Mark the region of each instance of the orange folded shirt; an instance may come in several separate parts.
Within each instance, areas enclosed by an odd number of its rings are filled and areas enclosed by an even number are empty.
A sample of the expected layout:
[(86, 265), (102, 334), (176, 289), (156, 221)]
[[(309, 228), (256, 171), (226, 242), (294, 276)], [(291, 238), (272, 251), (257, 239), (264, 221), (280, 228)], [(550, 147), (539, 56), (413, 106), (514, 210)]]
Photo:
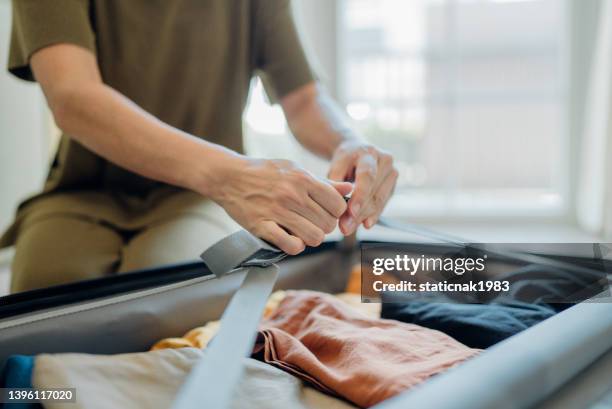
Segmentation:
[(361, 407), (370, 407), (426, 380), (477, 354), (480, 350), (469, 348), (441, 332), (410, 324), (389, 320), (368, 318), (332, 296), (326, 294), (308, 291), (290, 291), (270, 317), (262, 322), (253, 356), (267, 362), (307, 381), (324, 392), (341, 397)]

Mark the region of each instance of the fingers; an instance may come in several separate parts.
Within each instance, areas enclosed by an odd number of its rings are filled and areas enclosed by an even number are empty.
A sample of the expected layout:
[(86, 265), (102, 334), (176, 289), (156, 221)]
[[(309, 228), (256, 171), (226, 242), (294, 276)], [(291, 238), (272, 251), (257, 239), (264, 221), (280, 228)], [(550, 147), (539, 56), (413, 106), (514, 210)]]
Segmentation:
[(338, 191), (340, 190), (344, 190), (350, 193), (349, 187), (352, 189), (351, 183), (339, 183), (333, 186), (330, 184), (319, 180), (313, 179), (311, 184), (307, 187), (309, 196), (321, 207), (327, 211), (330, 215), (337, 219), (345, 212), (347, 205), (343, 197), (343, 194)]
[(347, 212), (341, 216), (338, 223), (340, 230), (343, 235), (347, 236), (353, 233), (356, 229), (358, 225), (354, 217), (348, 212)]
[(331, 181), (330, 179), (329, 183), (344, 197), (348, 195), (352, 192), (353, 188), (353, 184), (349, 182), (339, 182)]
[(265, 221), (260, 223), (258, 227), (252, 232), (257, 236), (271, 243), (286, 253), (292, 255), (300, 254), (305, 248), (305, 244), (301, 239), (290, 234), (272, 221)]
[(392, 195), (397, 181), (397, 172), (391, 172), (389, 174), (373, 197), (369, 211), (365, 215), (364, 225), (368, 230), (377, 223), (380, 215), (383, 211), (386, 204)]
[(331, 233), (335, 228), (338, 220), (316, 203), (312, 198), (308, 197), (305, 204), (289, 209), (307, 219), (325, 233)]
[(300, 215), (291, 211), (287, 211), (279, 216), (281, 226), (285, 228), (293, 235), (299, 238), (308, 246), (315, 247), (321, 244), (325, 238), (325, 232), (307, 219)]
[(342, 217), (339, 224), (342, 232), (346, 235), (351, 234), (356, 230), (359, 225), (363, 223), (366, 228), (370, 228), (376, 223), (386, 204), (392, 194), (396, 184), (398, 176), (398, 172), (394, 167), (391, 155), (379, 152), (375, 161), (371, 159), (374, 155), (365, 155), (361, 157), (366, 159), (359, 162), (356, 171), (356, 175), (355, 188), (349, 204), (349, 214)]
[(360, 212), (372, 194), (373, 188), (374, 190), (378, 169), (377, 160), (373, 155), (367, 154), (360, 157), (357, 162), (355, 172), (355, 184), (353, 193), (351, 199), (348, 204), (351, 215), (356, 219), (360, 214)]

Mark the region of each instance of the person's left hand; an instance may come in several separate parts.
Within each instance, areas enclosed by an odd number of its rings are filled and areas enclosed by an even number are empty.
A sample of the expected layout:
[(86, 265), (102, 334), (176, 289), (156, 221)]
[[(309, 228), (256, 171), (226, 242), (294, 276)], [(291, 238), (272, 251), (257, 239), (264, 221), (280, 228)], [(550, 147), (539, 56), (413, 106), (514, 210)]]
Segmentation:
[(354, 188), (345, 213), (340, 219), (339, 224), (340, 229), (344, 235), (349, 235), (355, 232), (359, 225), (363, 224), (368, 229), (375, 225), (387, 202), (393, 193), (399, 173), (393, 164), (393, 158), (390, 154), (364, 142), (356, 140), (343, 142), (337, 149), (332, 157), (330, 170), (328, 174), (329, 179), (336, 181), (354, 181)]

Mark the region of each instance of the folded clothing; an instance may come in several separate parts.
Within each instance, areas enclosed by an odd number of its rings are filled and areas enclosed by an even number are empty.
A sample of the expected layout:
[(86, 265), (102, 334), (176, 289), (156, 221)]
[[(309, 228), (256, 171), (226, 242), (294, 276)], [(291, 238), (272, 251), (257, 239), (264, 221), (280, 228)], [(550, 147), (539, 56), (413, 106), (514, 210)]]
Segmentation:
[(465, 297), (465, 303), (457, 303), (457, 296), (450, 297), (443, 293), (425, 297), (410, 297), (403, 293), (386, 293), (382, 295), (382, 306), (381, 317), (419, 325), (442, 331), (468, 346), (475, 348), (487, 348), (516, 334), (542, 321), (571, 306), (576, 302), (594, 295), (602, 291), (602, 274), (587, 272), (572, 272), (549, 266), (534, 264), (495, 277), (495, 280), (510, 281), (510, 291), (503, 293), (487, 293), (478, 297)]
[(450, 302), (438, 302), (414, 301), (406, 303), (395, 303), (396, 294), (386, 292), (382, 297), (382, 306), (381, 317), (419, 325), (444, 332), (458, 341), (472, 348), (487, 348), (536, 324), (552, 316), (556, 313), (554, 309), (546, 305), (517, 302), (509, 302), (505, 304), (458, 304)]
[[(6, 361), (0, 377), (0, 387), (13, 389), (32, 388), (32, 373), (34, 366), (35, 358), (32, 356), (18, 355), (14, 355), (9, 357)], [(43, 408), (39, 403), (33, 402), (35, 403), (8, 403), (0, 404), (0, 407), (7, 409), (13, 408), (28, 409), (38, 409)]]
[[(220, 321), (211, 321), (203, 326), (192, 329), (181, 337), (166, 338), (159, 341), (152, 346), (150, 350), (155, 350), (171, 348), (179, 348), (192, 347), (202, 349), (206, 347), (219, 330), (220, 325)], [(334, 296), (352, 308), (371, 318), (378, 318), (380, 315), (380, 304), (373, 304), (361, 303), (361, 296), (351, 293), (342, 293)], [(269, 298), (264, 311), (264, 317), (270, 316), (276, 309), (282, 300), (287, 295), (285, 291), (280, 290), (273, 293)]]
[(308, 291), (290, 291), (270, 317), (262, 322), (253, 356), (303, 379), (325, 392), (339, 396), (361, 407), (369, 407), (420, 383), (432, 376), (438, 374), (479, 353), (477, 349), (469, 348), (443, 333), (418, 326), (390, 320), (372, 319), (354, 310), (336, 298), (326, 294)]
[[(160, 409), (170, 407), (182, 383), (193, 366), (206, 352), (201, 350), (190, 348), (162, 350), (158, 351), (108, 356), (81, 354), (40, 355), (36, 359), (32, 379), (33, 386), (37, 388), (76, 388), (76, 402), (69, 405), (73, 409), (141, 408)], [(325, 395), (310, 388), (305, 390), (300, 380), (271, 366), (245, 357), (245, 373), (234, 395), (232, 408), (249, 409), (283, 409), (287, 408), (306, 409), (349, 409), (353, 407), (339, 400)], [(67, 407), (65, 403), (53, 402), (45, 402), (44, 407), (48, 409), (59, 409)]]
[(34, 365), (34, 356), (18, 355), (14, 355), (9, 357), (6, 361), (0, 377), (0, 387), (5, 388), (32, 388), (31, 380), (31, 376)]

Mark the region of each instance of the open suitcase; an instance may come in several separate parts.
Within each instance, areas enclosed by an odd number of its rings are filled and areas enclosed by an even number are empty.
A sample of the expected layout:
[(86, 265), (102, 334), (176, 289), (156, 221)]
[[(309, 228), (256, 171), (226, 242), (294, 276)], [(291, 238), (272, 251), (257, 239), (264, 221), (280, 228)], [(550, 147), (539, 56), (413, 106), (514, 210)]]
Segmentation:
[[(232, 295), (240, 285), (246, 273), (246, 268), (217, 279), (201, 261), (28, 292), (5, 297), (0, 308), (0, 359), (4, 362), (12, 354), (34, 355), (42, 353), (78, 352), (98, 354), (110, 354), (145, 351), (160, 339), (179, 335), (208, 321), (220, 318)], [(594, 408), (610, 399), (612, 388), (612, 299), (608, 296), (593, 302), (582, 302), (531, 328), (487, 350), (476, 358), (376, 406), (380, 408), (558, 408)], [(308, 289), (332, 293), (343, 291), (352, 265), (359, 261), (359, 242), (333, 241), (279, 262), (280, 274), (276, 284), (277, 289)], [(444, 245), (408, 242), (383, 244), (432, 253), (447, 251)], [(565, 257), (565, 262), (589, 264), (589, 260), (578, 257)]]

